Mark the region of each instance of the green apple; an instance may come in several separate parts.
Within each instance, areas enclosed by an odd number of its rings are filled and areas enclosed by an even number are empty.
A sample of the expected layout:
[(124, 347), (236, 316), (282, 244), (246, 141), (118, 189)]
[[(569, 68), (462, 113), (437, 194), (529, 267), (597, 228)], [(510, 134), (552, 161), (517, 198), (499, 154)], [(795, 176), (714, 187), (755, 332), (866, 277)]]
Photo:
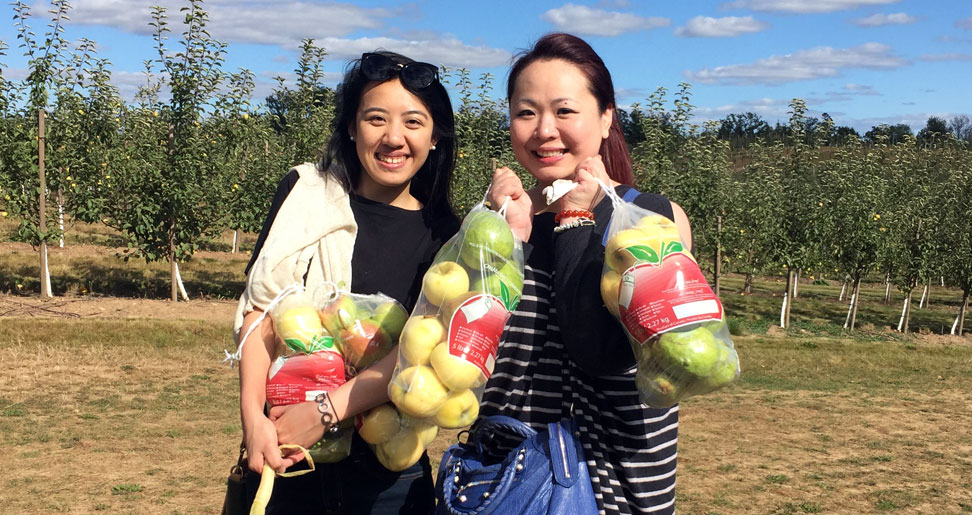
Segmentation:
[(438, 378), (433, 370), (427, 366), (417, 365), (403, 369), (389, 384), (388, 389), (390, 398), (401, 411), (418, 418), (426, 418), (434, 415), (442, 406), (448, 395), (448, 389)]
[(469, 290), (469, 277), (465, 269), (455, 261), (442, 261), (431, 266), (423, 276), (423, 293), (427, 300), (435, 306), (440, 306), (445, 302)]
[(467, 426), (473, 423), (479, 415), (479, 400), (473, 391), (468, 390), (455, 391), (451, 392), (443, 405), (436, 414), (435, 418), (436, 422), (440, 427), (448, 429), (455, 429)]
[(735, 350), (720, 342), (719, 345), (719, 360), (714, 367), (710, 374), (704, 378), (704, 383), (706, 387), (712, 390), (718, 389), (731, 383), (738, 377), (739, 367), (738, 355)]
[(677, 383), (673, 378), (661, 371), (644, 369), (640, 368), (636, 376), (636, 388), (640, 395), (642, 402), (656, 408), (665, 408), (673, 406), (678, 402), (680, 393)]
[(475, 211), (466, 216), (463, 225), (463, 238), (460, 253), (463, 263), (476, 270), (482, 269), (484, 262), (511, 259), (514, 247), (514, 240), (512, 232), (505, 219), (497, 213), (490, 211)]
[(416, 432), (403, 427), (396, 435), (387, 441), (377, 445), (375, 449), (375, 454), (379, 461), (386, 469), (397, 472), (404, 470), (415, 464), (421, 457), (425, 449), (420, 437)]
[(350, 327), (353, 322), (358, 319), (367, 317), (367, 313), (363, 313), (349, 293), (341, 293), (332, 301), (327, 304), (319, 313), (320, 321), (331, 335), (336, 336), (344, 329)]
[(397, 434), (401, 428), (402, 424), (401, 420), (397, 411), (391, 403), (384, 403), (366, 412), (362, 419), (361, 426), (358, 430), (359, 435), (368, 443), (373, 444), (379, 444), (389, 440)]
[(398, 341), (408, 317), (408, 313), (401, 304), (393, 300), (384, 303), (377, 306), (371, 319), (377, 322), (393, 341)]
[(522, 295), (523, 282), (523, 278), (514, 261), (508, 260), (498, 270), (490, 264), (486, 264), (486, 269), (472, 284), (471, 291), (478, 292), (488, 293), (502, 299), (501, 292), (501, 283), (506, 285), (509, 292), (509, 297), (511, 298)]
[(400, 355), (409, 365), (428, 365), (432, 349), (446, 338), (445, 327), (435, 316), (416, 316), (408, 319), (402, 331), (399, 345)]
[(719, 359), (719, 345), (711, 332), (703, 327), (699, 326), (693, 329), (680, 331), (675, 330), (664, 333), (652, 347), (652, 353), (662, 367), (671, 374), (677, 377), (682, 373), (686, 373), (698, 378), (708, 376)]
[(483, 373), (477, 366), (462, 358), (452, 355), (449, 351), (449, 342), (442, 342), (433, 349), (430, 356), (430, 362), (439, 380), (451, 390), (456, 391), (479, 387), (484, 383)]
[(608, 269), (602, 275), (600, 283), (600, 292), (605, 306), (612, 315), (619, 318), (619, 292), (621, 276), (618, 272), (612, 269)]

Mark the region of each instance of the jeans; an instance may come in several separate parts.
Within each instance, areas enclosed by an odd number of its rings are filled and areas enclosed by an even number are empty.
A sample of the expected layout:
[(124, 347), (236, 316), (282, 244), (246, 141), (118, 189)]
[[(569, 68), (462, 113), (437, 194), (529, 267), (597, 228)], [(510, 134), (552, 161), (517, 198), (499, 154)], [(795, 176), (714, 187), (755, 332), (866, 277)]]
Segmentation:
[[(434, 495), (432, 473), (428, 455), (424, 454), (416, 464), (401, 472), (391, 472), (381, 465), (368, 445), (355, 433), (352, 443), (350, 455), (340, 462), (317, 465), (315, 471), (304, 475), (287, 478), (276, 478), (270, 501), (266, 511), (267, 515), (311, 514), (344, 515), (373, 514), (392, 515), (431, 514), (434, 509)], [(249, 471), (246, 475), (247, 500), (252, 501), (260, 481), (260, 474)]]

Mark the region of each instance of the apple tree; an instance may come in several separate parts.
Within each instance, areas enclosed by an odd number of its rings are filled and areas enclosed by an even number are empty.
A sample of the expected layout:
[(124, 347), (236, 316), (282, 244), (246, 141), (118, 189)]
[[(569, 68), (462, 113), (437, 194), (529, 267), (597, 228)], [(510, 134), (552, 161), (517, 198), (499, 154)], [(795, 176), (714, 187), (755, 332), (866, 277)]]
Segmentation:
[(222, 81), (221, 67), (225, 48), (223, 44), (211, 38), (207, 30), (208, 15), (202, 8), (202, 0), (192, 0), (181, 11), (184, 16), (184, 26), (179, 51), (172, 53), (165, 43), (169, 30), (165, 8), (154, 7), (151, 24), (159, 58), (146, 63), (147, 74), (151, 76), (153, 64), (159, 64), (169, 93), (168, 101), (159, 100), (160, 83), (148, 84), (140, 94), (140, 105), (132, 107), (124, 117), (123, 150), (118, 157), (125, 162), (124, 177), (118, 177), (107, 223), (127, 235), (132, 254), (150, 261), (166, 259), (170, 262), (171, 300), (176, 301), (181, 288), (177, 262), (191, 258), (201, 236), (213, 236), (219, 211), (216, 195), (219, 180), (215, 162), (207, 155), (210, 150), (202, 122)]
[(466, 213), (476, 204), (482, 201), (492, 178), (494, 160), (498, 166), (507, 166), (518, 172), (525, 185), (533, 183), (533, 178), (518, 165), (511, 146), (509, 132), (509, 120), (505, 101), (494, 100), (491, 95), (493, 78), (491, 74), (485, 73), (480, 76), (478, 85), (474, 86), (467, 69), (461, 68), (453, 73), (443, 69), (442, 79), (445, 84), (454, 81), (453, 85), (459, 88), (460, 104), (455, 114), (455, 134), (457, 142), (457, 162), (451, 188), (453, 206), (460, 215)]
[(860, 283), (876, 266), (881, 245), (884, 224), (887, 217), (885, 206), (888, 184), (880, 162), (874, 155), (861, 145), (859, 139), (849, 139), (847, 146), (836, 148), (832, 158), (823, 163), (822, 184), (825, 194), (822, 203), (828, 214), (829, 224), (824, 247), (831, 252), (836, 272), (851, 278), (851, 301), (844, 327), (854, 330), (860, 297)]
[(220, 225), (234, 230), (233, 253), (238, 250), (239, 232), (258, 232), (268, 211), (278, 182), (286, 169), (286, 164), (281, 161), (278, 142), (274, 136), (268, 117), (256, 111), (251, 103), (254, 86), (254, 75), (249, 70), (243, 69), (228, 78), (228, 92), (218, 100), (214, 115), (208, 120), (209, 136), (213, 149), (209, 156), (221, 165), (220, 184), (215, 190), (221, 199), (223, 221)]

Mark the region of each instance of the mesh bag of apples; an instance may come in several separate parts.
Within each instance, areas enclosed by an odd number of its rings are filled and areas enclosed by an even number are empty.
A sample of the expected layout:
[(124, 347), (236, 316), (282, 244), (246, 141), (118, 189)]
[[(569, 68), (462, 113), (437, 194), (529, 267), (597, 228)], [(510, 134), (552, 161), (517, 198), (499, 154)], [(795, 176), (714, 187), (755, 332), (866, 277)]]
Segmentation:
[[(311, 293), (302, 289), (284, 299), (270, 311), (276, 338), (276, 346), (266, 385), (266, 401), (271, 407), (314, 400), (318, 394), (332, 390), (345, 383), (348, 379), (389, 353), (397, 341), (408, 315), (400, 303), (382, 294), (360, 295), (336, 290), (329, 285)], [(348, 456), (355, 423), (353, 419), (341, 422), (334, 431), (328, 433), (310, 449), (311, 458), (317, 463), (336, 462)]]
[(739, 360), (725, 323), (722, 304), (709, 286), (695, 259), (684, 247), (675, 224), (667, 218), (622, 200), (611, 190), (607, 190), (615, 207), (605, 245), (605, 258), (600, 288), (605, 307), (622, 323), (637, 360), (636, 385), (643, 403), (660, 408), (670, 407), (688, 396), (707, 393), (731, 383), (739, 376)]
[(398, 413), (384, 405), (366, 414), (359, 432), (364, 439), (376, 445), (376, 455), (388, 469), (401, 470), (415, 463), (435, 436), (438, 428), (460, 428), (471, 424), (477, 417), (484, 386), (493, 369), (499, 342), (506, 322), (519, 301), (523, 284), (523, 255), (521, 243), (515, 239), (503, 215), (489, 210), (480, 204), (465, 217), (459, 232), (444, 245), (423, 277), (421, 296), (405, 324), (400, 337), (398, 362), (389, 386), (389, 396)]

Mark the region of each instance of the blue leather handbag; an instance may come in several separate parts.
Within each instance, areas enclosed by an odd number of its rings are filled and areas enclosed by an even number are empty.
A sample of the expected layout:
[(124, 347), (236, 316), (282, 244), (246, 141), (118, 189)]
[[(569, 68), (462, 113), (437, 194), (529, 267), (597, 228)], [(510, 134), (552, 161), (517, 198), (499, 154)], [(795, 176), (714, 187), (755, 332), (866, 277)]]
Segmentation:
[[(582, 448), (577, 436), (576, 422), (572, 419), (549, 424), (547, 430), (539, 433), (524, 423), (510, 417), (492, 416), (479, 421), (470, 434), (469, 441), (451, 446), (444, 455), (439, 466), (436, 485), (437, 513), (442, 515), (533, 514), (583, 515), (599, 513)], [(524, 437), (523, 441), (500, 462), (484, 463), (483, 441), (497, 431)]]

